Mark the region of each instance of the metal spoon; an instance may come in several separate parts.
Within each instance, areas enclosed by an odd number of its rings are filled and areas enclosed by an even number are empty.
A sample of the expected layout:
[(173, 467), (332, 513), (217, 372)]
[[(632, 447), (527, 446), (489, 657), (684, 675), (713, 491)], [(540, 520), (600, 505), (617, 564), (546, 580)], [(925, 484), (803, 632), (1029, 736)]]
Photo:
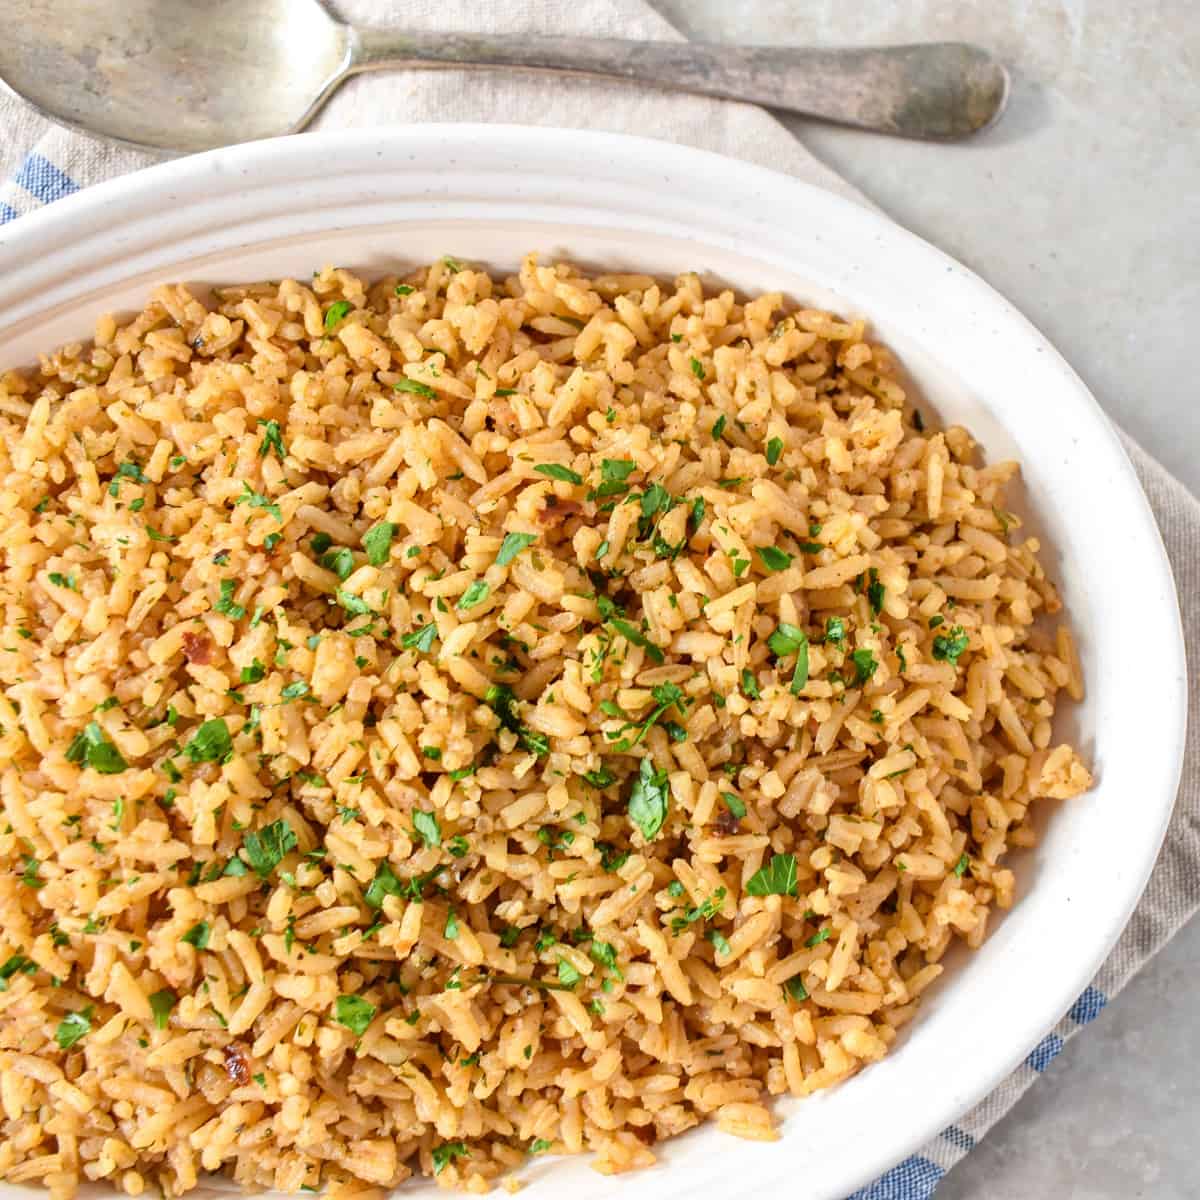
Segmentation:
[(415, 33), (379, 28), (354, 28), (335, 19), (317, 0), (0, 0), (0, 82), (53, 120), (120, 142), (162, 152), (190, 152), (302, 130), (341, 81), (358, 72), (396, 67), (506, 67), (605, 76), (739, 100), (908, 137), (948, 139), (969, 135), (994, 121), (1007, 102), (1008, 80), (1005, 69), (981, 49), (961, 43), (842, 50), (628, 41), (569, 37)]

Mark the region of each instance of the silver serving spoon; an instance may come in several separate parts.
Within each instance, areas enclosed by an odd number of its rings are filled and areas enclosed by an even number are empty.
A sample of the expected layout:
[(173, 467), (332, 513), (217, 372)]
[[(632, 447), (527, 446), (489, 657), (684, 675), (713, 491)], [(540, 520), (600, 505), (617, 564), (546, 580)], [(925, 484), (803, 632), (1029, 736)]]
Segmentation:
[(395, 67), (508, 67), (603, 76), (740, 100), (906, 137), (945, 139), (962, 137), (985, 127), (1001, 113), (1009, 91), (1006, 71), (982, 49), (959, 43), (842, 50), (629, 41), (570, 37), (416, 33), (380, 28), (354, 28), (339, 21), (317, 0), (0, 0), (0, 78), (14, 93), (56, 121), (123, 143), (162, 152), (190, 152), (302, 130), (341, 81), (358, 72)]

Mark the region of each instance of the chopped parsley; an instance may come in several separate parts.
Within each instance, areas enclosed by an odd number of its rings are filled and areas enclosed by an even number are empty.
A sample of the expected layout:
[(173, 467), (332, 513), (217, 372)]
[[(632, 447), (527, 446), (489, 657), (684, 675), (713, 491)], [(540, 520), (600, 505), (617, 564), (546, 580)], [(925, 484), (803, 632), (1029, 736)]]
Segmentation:
[(25, 955), (19, 952), (10, 956), (0, 967), (0, 992), (7, 990), (11, 978), (18, 974), (34, 974), (37, 969), (36, 964)]
[(534, 471), (553, 479), (577, 485), (582, 484), (583, 480), (578, 473), (560, 464), (552, 463), (545, 463), (534, 466)]
[(601, 789), (608, 787), (615, 781), (615, 775), (606, 767), (603, 766), (597, 770), (584, 773), (583, 778), (592, 786)]
[(801, 977), (798, 975), (787, 980), (783, 985), (783, 991), (789, 998), (797, 1002), (802, 1002), (810, 997), (805, 987)]
[(795, 895), (797, 887), (797, 864), (795, 856), (789, 853), (773, 855), (769, 864), (752, 875), (746, 885), (746, 894), (754, 896), (779, 895)]
[(437, 395), (435, 389), (417, 380), (406, 378), (393, 383), (393, 390), (398, 392), (415, 394), (427, 399), (435, 399)]
[(470, 1154), (464, 1142), (460, 1141), (443, 1143), (433, 1148), (431, 1153), (434, 1173), (435, 1177), (456, 1159), (461, 1158), (469, 1158)]
[(195, 924), (184, 933), (180, 940), (193, 946), (198, 950), (205, 950), (209, 943), (211, 931), (209, 924), (203, 921)]
[(718, 887), (712, 894), (699, 905), (687, 908), (682, 914), (672, 918), (670, 923), (673, 934), (677, 936), (690, 924), (709, 920), (719, 912), (726, 895), (726, 888)]
[(492, 684), (486, 690), (484, 699), (486, 704), (491, 708), (498, 718), (502, 727), (516, 733), (520, 744), (540, 757), (549, 753), (549, 744), (546, 735), (535, 733), (522, 723), (516, 711), (516, 697), (511, 688), (504, 684)]
[(446, 940), (451, 941), (457, 940), (459, 933), (459, 924), (455, 913), (452, 908), (448, 913), (444, 928), (444, 936)]
[(712, 944), (717, 952), (723, 955), (729, 955), (733, 949), (726, 937), (718, 930), (713, 929), (707, 932), (705, 936), (708, 941)]
[(393, 539), (398, 527), (393, 523), (384, 521), (376, 524), (362, 536), (362, 545), (367, 555), (368, 562), (374, 566), (383, 566), (388, 560)]
[(442, 840), (442, 833), (435, 813), (416, 810), (413, 814), (414, 827), (417, 834), (426, 845), (432, 847), (440, 847)]
[(767, 442), (766, 457), (768, 464), (773, 466), (777, 464), (783, 450), (784, 446), (782, 439), (775, 437)]
[(79, 590), (74, 575), (65, 575), (59, 572), (50, 572), (48, 576), (50, 582), (56, 586), (66, 588), (75, 591)]
[(727, 419), (725, 414), (721, 414), (713, 425), (711, 431), (712, 440), (719, 440), (723, 434), (727, 423)]
[(287, 451), (282, 438), (281, 427), (277, 420), (259, 420), (258, 425), (264, 428), (264, 435), (258, 450), (259, 457), (265, 458), (273, 451), (281, 462), (285, 460)]
[(726, 791), (721, 793), (721, 798), (725, 806), (735, 819), (740, 820), (746, 816), (747, 810), (744, 802), (734, 793)]
[(461, 610), (469, 609), (478, 605), (484, 601), (490, 593), (491, 587), (485, 580), (474, 580), (458, 600), (456, 607)]
[(962, 878), (966, 872), (969, 866), (969, 859), (967, 854), (963, 853), (958, 860), (953, 870), (953, 874), (958, 878)]
[(169, 989), (162, 989), (150, 995), (149, 1000), (155, 1024), (158, 1029), (167, 1029), (169, 1016), (177, 1002), (177, 995)]
[(402, 647), (406, 649), (414, 649), (422, 653), (428, 653), (432, 648), (437, 635), (437, 628), (433, 623), (429, 622), (402, 636), (401, 641)]
[(214, 605), (214, 611), (228, 616), (235, 621), (245, 617), (245, 607), (233, 601), (233, 596), (237, 586), (237, 581), (233, 579), (225, 579), (220, 581), (220, 597)]
[(269, 824), (260, 831), (247, 833), (243, 841), (243, 853), (247, 862), (262, 879), (266, 879), (287, 853), (297, 847), (297, 836), (285, 819), (280, 819)]
[(348, 547), (338, 547), (327, 551), (321, 556), (319, 561), (321, 566), (337, 575), (340, 581), (344, 581), (354, 571), (354, 560), (353, 553)]
[(559, 983), (568, 990), (572, 989), (582, 980), (582, 973), (560, 954), (557, 958), (558, 962), (557, 973)]
[(101, 774), (115, 774), (123, 772), (128, 768), (128, 764), (112, 742), (106, 736), (100, 725), (93, 720), (85, 726), (84, 730), (77, 734), (68, 747), (65, 757), (70, 762), (92, 768)]
[(856, 671), (855, 685), (863, 685), (873, 677), (879, 665), (873, 653), (867, 649), (860, 649), (852, 652), (850, 656)]
[(761, 694), (757, 680), (752, 670), (745, 668), (741, 674), (741, 689), (743, 693), (748, 699), (755, 700), (759, 699)]
[(769, 570), (775, 572), (786, 570), (791, 564), (793, 560), (791, 555), (773, 546), (755, 547), (756, 551), (764, 565)]
[(256, 492), (248, 483), (243, 482), (243, 493), (234, 499), (234, 507), (245, 504), (251, 508), (264, 510), (274, 517), (278, 522), (282, 523), (282, 516), (279, 505), (270, 500), (266, 495)]
[(648, 756), (641, 759), (638, 775), (633, 784), (628, 803), (628, 814), (631, 821), (639, 828), (646, 842), (652, 841), (661, 830), (667, 816), (669, 806), (668, 771), (657, 770)]
[(55, 1041), (62, 1050), (67, 1051), (91, 1031), (91, 1024), (90, 1019), (94, 1009), (90, 1005), (79, 1011), (67, 1014), (58, 1025), (55, 1034)]
[(505, 535), (495, 561), (498, 566), (506, 566), (513, 562), (520, 553), (537, 540), (538, 534), (519, 532), (510, 532)]
[(324, 327), (327, 333), (331, 333), (337, 328), (351, 311), (353, 306), (349, 301), (339, 300), (331, 304), (324, 314)]
[(689, 362), (690, 367), (693, 374), (698, 379), (702, 381), (705, 379), (705, 370), (703, 365), (696, 357), (690, 357)]
[(846, 626), (844, 620), (840, 617), (831, 617), (827, 619), (824, 637), (825, 642), (832, 645), (838, 646), (845, 642), (846, 634)]
[(357, 1038), (363, 1035), (376, 1014), (377, 1008), (361, 997), (343, 994), (338, 996), (335, 1005), (335, 1022), (349, 1029)]
[(938, 634), (933, 638), (932, 654), (934, 659), (948, 662), (952, 665), (957, 666), (958, 660), (962, 653), (968, 648), (969, 638), (961, 626), (954, 626), (945, 634)]
[(201, 725), (183, 749), (183, 753), (194, 763), (205, 762), (225, 762), (232, 758), (233, 751), (231, 737), (224, 718), (215, 718), (206, 721)]

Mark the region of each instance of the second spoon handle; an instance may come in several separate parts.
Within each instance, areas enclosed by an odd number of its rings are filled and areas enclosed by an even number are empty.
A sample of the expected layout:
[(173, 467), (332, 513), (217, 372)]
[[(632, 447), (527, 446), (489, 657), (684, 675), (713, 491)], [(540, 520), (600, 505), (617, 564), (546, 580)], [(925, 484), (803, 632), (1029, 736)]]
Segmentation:
[(528, 35), (514, 36), (449, 33), (408, 33), (378, 28), (361, 28), (353, 32), (350, 72), (401, 66), (461, 66), (523, 68), (611, 77), (753, 103), (887, 133), (926, 139), (951, 139), (966, 136), (986, 126), (1003, 111), (1009, 81), (1003, 67), (982, 49), (965, 43), (939, 43), (878, 48), (840, 49), (741, 46)]

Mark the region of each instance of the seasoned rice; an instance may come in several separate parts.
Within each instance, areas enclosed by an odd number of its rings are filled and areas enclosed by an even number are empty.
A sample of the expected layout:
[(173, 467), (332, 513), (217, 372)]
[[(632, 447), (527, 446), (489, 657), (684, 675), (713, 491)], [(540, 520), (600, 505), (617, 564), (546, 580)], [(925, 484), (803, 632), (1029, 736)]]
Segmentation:
[(206, 304), (180, 286), (161, 287), (133, 321), (100, 320), (93, 344), (68, 346), (0, 382), (2, 548), (0, 662), (0, 1176), (69, 1197), (85, 1180), (179, 1196), (219, 1171), (250, 1187), (378, 1195), (417, 1172), (474, 1192), (513, 1175), (530, 1154), (589, 1151), (604, 1173), (652, 1164), (654, 1143), (708, 1119), (743, 1138), (776, 1137), (770, 1098), (833, 1086), (887, 1053), (954, 941), (979, 946), (992, 912), (1015, 900), (1006, 851), (1033, 843), (1032, 802), (1077, 796), (1092, 780), (1075, 750), (1052, 737), (1057, 697), (1082, 697), (1079, 662), (1054, 589), (1004, 496), (1017, 464), (981, 465), (969, 432), (923, 420), (861, 321), (703, 288), (699, 277), (595, 276), (529, 258), (503, 282), (451, 260), (373, 283), (331, 268), (309, 280), (220, 289)]

